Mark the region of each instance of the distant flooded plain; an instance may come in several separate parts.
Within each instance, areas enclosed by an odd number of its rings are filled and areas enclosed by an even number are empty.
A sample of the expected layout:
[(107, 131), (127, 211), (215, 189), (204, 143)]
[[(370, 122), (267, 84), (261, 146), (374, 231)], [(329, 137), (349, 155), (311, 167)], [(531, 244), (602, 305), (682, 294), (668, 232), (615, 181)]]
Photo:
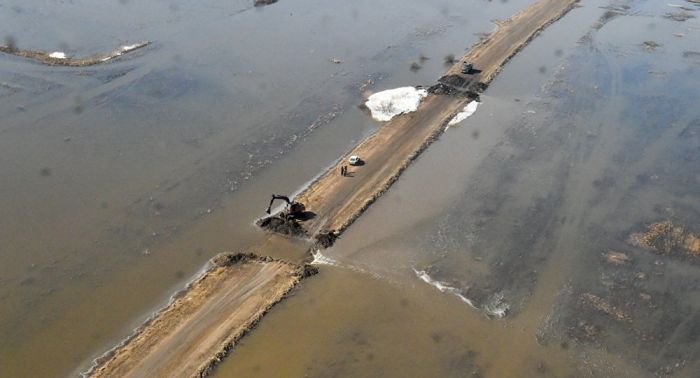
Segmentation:
[[(659, 221), (670, 220), (700, 234), (700, 113), (695, 105), (700, 85), (700, 25), (695, 17), (682, 21), (672, 15), (700, 13), (691, 2), (678, 2), (689, 10), (656, 2), (587, 0), (545, 32), (511, 61), (483, 97), (476, 113), (448, 131), (324, 255), (320, 274), (302, 284), (267, 316), (217, 371), (218, 376), (690, 376), (699, 370), (698, 258), (661, 253), (631, 244), (628, 237)], [(162, 2), (81, 1), (35, 5), (11, 1), (0, 5), (0, 36), (20, 47), (86, 56), (112, 50), (120, 45), (147, 40), (151, 46), (109, 64), (84, 68), (49, 67), (8, 55), (0, 55), (0, 300), (0, 376), (74, 376), (125, 336), (194, 276), (218, 252), (255, 246), (265, 236), (251, 224), (265, 210), (270, 193), (293, 193), (378, 126), (358, 106), (369, 91), (433, 83), (445, 70), (445, 57), (459, 55), (495, 27), (491, 20), (508, 18), (530, 1), (370, 1), (336, 2), (283, 0), (266, 7), (253, 7), (252, 1)], [(287, 247), (274, 256), (297, 261), (305, 257), (299, 250)], [(610, 250), (629, 258), (617, 265), (606, 257)]]

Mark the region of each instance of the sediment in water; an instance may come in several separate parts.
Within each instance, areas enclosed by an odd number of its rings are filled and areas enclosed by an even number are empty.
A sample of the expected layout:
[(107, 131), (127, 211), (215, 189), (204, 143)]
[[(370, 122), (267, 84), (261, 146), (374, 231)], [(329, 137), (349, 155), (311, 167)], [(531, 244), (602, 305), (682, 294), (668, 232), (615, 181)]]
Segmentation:
[(645, 248), (660, 254), (668, 255), (683, 258), (688, 258), (697, 263), (700, 256), (700, 235), (689, 232), (686, 228), (671, 221), (667, 220), (650, 224), (645, 232), (634, 233), (629, 236), (629, 243), (635, 246)]

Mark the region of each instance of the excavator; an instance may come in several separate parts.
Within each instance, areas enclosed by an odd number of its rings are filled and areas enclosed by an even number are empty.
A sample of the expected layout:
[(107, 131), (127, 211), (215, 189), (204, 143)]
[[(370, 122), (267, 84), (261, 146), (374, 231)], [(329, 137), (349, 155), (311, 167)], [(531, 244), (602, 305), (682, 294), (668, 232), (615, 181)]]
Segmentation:
[(461, 69), (461, 73), (463, 74), (470, 75), (474, 73), (474, 66), (473, 64), (468, 62), (464, 62)]
[(301, 203), (292, 201), (286, 196), (273, 194), (266, 212), (270, 215), (272, 206), (275, 200), (284, 200), (287, 204), (286, 209), (280, 213), (280, 217), (287, 219), (295, 219), (301, 217), (305, 211), (305, 205)]

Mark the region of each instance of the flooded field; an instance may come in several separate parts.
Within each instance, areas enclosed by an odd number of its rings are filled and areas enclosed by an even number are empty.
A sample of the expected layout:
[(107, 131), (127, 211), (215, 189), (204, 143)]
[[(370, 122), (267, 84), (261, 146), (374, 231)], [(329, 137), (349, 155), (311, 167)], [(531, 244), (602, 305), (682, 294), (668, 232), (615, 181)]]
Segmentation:
[[(694, 376), (698, 368), (698, 258), (691, 250), (698, 227), (699, 144), (696, 135), (698, 112), (694, 107), (698, 82), (697, 63), (687, 59), (698, 39), (697, 27), (664, 18), (671, 7), (632, 2), (619, 5), (614, 17), (587, 7), (569, 15), (564, 22), (554, 25), (517, 56), (482, 98), (478, 111), (455, 129), (451, 129), (414, 164), (391, 191), (380, 199), (331, 249), (323, 252), (325, 263), (335, 264), (318, 278), (328, 284), (315, 290), (313, 281), (276, 311), (220, 370), (220, 377), (280, 375), (301, 376), (568, 376)], [(683, 230), (677, 246), (665, 240), (679, 232), (663, 226), (655, 248), (634, 243), (633, 234), (651, 232), (647, 227), (669, 220)], [(384, 280), (390, 289), (369, 288), (353, 295), (356, 280), (367, 280), (371, 287)], [(325, 347), (285, 349), (294, 340), (305, 346), (309, 337)], [(650, 52), (644, 41), (655, 41), (662, 46)], [(527, 80), (521, 80), (531, 70), (543, 73)], [(356, 335), (354, 346), (347, 335)]]
[[(700, 230), (700, 111), (696, 105), (700, 83), (700, 7), (689, 2), (583, 0), (580, 7), (545, 31), (507, 65), (483, 97), (476, 113), (447, 131), (323, 256), (320, 273), (294, 289), (290, 298), (274, 308), (216, 372), (217, 376), (665, 376), (693, 377), (700, 368), (700, 332), (697, 240)], [(112, 1), (46, 2), (40, 6), (14, 0), (0, 4), (0, 38), (20, 48), (84, 57), (145, 40), (152, 44), (108, 64), (80, 68), (47, 66), (12, 55), (0, 54), (0, 295), (0, 376), (74, 376), (127, 335), (195, 275), (217, 252), (259, 247), (265, 237), (252, 223), (263, 214), (271, 193), (293, 194), (378, 126), (359, 106), (367, 92), (411, 85), (430, 85), (445, 72), (445, 57), (459, 55), (495, 27), (491, 20), (508, 18), (530, 1), (356, 1), (284, 0), (262, 7), (240, 0), (197, 3)], [(306, 257), (302, 247), (291, 242), (273, 256), (299, 262)]]

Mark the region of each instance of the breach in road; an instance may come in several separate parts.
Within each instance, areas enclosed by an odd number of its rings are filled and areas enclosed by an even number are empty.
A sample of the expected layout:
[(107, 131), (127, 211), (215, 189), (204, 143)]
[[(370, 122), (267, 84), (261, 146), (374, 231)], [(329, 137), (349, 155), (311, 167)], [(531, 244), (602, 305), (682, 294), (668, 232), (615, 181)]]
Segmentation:
[(266, 210), (266, 214), (271, 214), (272, 206), (276, 200), (282, 200), (286, 202), (284, 210), (274, 215), (260, 219), (255, 223), (260, 227), (268, 231), (293, 236), (307, 236), (306, 232), (299, 222), (313, 218), (313, 213), (306, 211), (305, 205), (299, 202), (293, 201), (287, 196), (273, 194)]

